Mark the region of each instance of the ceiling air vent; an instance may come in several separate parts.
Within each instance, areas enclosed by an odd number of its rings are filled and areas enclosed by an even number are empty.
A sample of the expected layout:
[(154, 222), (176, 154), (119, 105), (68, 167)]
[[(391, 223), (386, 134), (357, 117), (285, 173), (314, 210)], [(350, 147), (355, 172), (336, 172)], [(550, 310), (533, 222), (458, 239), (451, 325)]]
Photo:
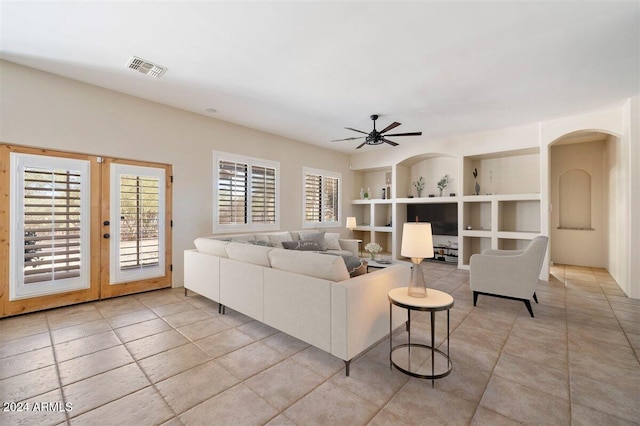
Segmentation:
[(158, 78), (166, 72), (167, 68), (150, 62), (135, 56), (132, 56), (126, 66), (131, 69), (136, 70), (144, 74)]

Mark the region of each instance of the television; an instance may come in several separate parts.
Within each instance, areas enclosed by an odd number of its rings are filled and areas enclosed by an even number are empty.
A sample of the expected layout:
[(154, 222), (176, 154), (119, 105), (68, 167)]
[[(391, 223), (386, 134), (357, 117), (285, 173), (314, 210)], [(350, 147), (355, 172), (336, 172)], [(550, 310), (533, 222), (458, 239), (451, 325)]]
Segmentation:
[(432, 203), (427, 204), (407, 204), (407, 222), (415, 222), (417, 217), (417, 222), (427, 222), (431, 223), (433, 235), (445, 235), (458, 236), (458, 203), (446, 203), (442, 204)]

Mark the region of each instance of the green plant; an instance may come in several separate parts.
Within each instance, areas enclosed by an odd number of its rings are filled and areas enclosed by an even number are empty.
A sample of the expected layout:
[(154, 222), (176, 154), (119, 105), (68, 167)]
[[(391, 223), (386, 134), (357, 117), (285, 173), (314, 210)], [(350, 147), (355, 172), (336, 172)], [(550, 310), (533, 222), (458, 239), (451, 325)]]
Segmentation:
[(418, 192), (422, 192), (424, 188), (425, 184), (424, 181), (423, 176), (420, 176), (418, 180), (413, 182), (413, 186), (415, 187)]
[(437, 186), (440, 190), (441, 191), (447, 187), (449, 182), (450, 177), (448, 176), (450, 175), (446, 174), (438, 181)]

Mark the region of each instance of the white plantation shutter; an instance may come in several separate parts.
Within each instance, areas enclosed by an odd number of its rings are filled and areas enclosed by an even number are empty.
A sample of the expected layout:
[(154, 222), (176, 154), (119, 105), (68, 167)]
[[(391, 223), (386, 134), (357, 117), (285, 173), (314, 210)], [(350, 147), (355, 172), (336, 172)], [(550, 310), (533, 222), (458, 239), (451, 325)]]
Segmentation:
[(61, 292), (89, 287), (89, 201), (88, 184), (90, 176), (88, 161), (24, 154), (11, 153), (13, 184), (11, 207), (11, 239), (12, 243), (11, 258), (11, 300)]
[(278, 229), (279, 225), (278, 187), (279, 169), (279, 163), (275, 162), (223, 153), (214, 153), (214, 160), (217, 171), (214, 186), (214, 231), (235, 230), (269, 230)]
[(336, 173), (304, 168), (304, 201), (303, 222), (307, 227), (314, 226), (336, 226), (340, 221), (340, 185), (341, 175)]

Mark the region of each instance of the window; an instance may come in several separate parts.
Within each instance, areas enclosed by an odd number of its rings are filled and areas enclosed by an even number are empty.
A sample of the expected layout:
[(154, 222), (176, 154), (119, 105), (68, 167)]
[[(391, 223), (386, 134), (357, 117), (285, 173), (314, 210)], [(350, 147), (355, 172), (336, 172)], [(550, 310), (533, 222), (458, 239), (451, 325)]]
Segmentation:
[(88, 193), (89, 165), (86, 161), (12, 153), (11, 158), (12, 175), (16, 177), (13, 183), (11, 206), (11, 223), (17, 224), (11, 230), (12, 251), (10, 264), (19, 266), (11, 269), (11, 300), (85, 288), (89, 288), (89, 198)]
[(304, 180), (303, 196), (304, 200), (303, 221), (303, 227), (339, 226), (340, 219), (341, 174), (337, 173), (307, 168), (303, 168)]
[(279, 174), (279, 163), (266, 160), (240, 156), (219, 152), (215, 152), (214, 157), (215, 168), (214, 187), (214, 232), (219, 232), (239, 230), (272, 230), (279, 229), (279, 192), (278, 188)]

